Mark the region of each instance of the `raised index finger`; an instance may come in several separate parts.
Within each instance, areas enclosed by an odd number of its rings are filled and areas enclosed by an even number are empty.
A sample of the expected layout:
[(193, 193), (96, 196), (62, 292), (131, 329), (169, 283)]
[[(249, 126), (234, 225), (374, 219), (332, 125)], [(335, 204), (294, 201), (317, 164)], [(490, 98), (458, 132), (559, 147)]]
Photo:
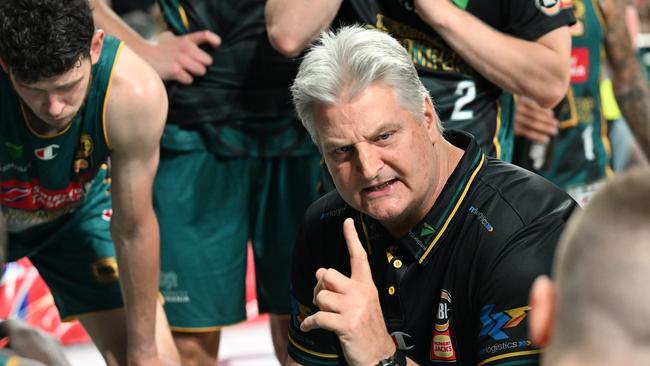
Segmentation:
[(351, 278), (354, 280), (366, 283), (373, 283), (371, 271), (366, 252), (359, 240), (354, 224), (354, 220), (351, 218), (347, 218), (344, 222), (343, 227), (344, 235), (347, 245), (350, 257), (351, 273)]

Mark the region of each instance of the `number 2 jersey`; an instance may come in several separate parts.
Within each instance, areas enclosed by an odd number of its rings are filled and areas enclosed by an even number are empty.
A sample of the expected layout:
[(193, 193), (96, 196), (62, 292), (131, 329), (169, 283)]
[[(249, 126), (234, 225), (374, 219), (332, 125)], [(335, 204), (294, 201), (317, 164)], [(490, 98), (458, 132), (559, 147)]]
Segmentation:
[[(508, 94), (503, 94), (501, 89), (480, 75), (427, 24), (416, 14), (411, 0), (344, 0), (335, 22), (340, 24), (361, 23), (389, 33), (401, 42), (408, 52), (426, 88), (430, 91), (434, 105), (445, 127), (463, 130), (474, 135), (480, 147), (489, 155), (507, 161), (511, 161), (513, 140), (512, 122), (513, 116), (512, 97)], [(534, 40), (557, 28), (572, 24), (574, 20), (571, 7), (571, 0), (500, 0), (496, 1), (474, 0), (454, 0), (455, 4), (498, 31), (527, 40)]]
[(399, 349), (420, 365), (490, 365), (537, 365), (540, 350), (531, 345), (527, 335), (528, 295), (533, 281), (539, 274), (548, 274), (557, 242), (567, 220), (577, 205), (565, 192), (533, 173), (485, 155), (467, 134), (450, 130), (445, 133), (445, 138), (465, 152), (430, 211), (402, 238), (394, 239), (379, 222), (350, 207), (336, 192), (331, 192), (313, 204), (308, 210), (295, 246), (292, 271), (292, 313), (289, 336), (289, 355), (303, 365), (346, 365), (336, 334), (324, 330), (300, 331), (300, 322), (319, 309), (312, 303), (317, 268), (333, 268), (346, 275), (350, 274), (349, 254), (342, 232), (343, 222), (348, 216), (354, 219), (358, 235), (367, 252), (387, 329)]

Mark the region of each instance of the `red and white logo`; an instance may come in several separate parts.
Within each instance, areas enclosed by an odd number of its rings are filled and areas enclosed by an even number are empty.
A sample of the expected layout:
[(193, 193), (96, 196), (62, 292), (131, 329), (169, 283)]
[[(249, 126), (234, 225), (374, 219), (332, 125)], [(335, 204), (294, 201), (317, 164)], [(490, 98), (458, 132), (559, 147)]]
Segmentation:
[(589, 74), (589, 48), (573, 48), (571, 55), (571, 83), (582, 83), (587, 81)]
[(34, 150), (35, 155), (38, 159), (43, 160), (51, 160), (55, 158), (56, 156), (56, 150), (60, 149), (59, 148), (59, 145), (53, 144), (43, 148), (37, 149)]
[(102, 211), (102, 216), (101, 216), (103, 220), (109, 222), (111, 221), (112, 213), (112, 209), (106, 209)]

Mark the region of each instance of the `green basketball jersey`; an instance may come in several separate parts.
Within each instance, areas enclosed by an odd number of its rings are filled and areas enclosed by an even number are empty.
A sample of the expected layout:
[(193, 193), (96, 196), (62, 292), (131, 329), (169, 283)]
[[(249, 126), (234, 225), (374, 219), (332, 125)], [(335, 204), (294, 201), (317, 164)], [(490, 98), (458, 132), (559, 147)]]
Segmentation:
[(122, 43), (113, 37), (105, 36), (100, 59), (92, 68), (92, 80), (86, 101), (69, 126), (57, 135), (45, 137), (35, 132), (28, 123), (27, 107), (15, 92), (6, 73), (0, 71), (0, 204), (10, 232), (17, 232), (41, 224), (51, 222), (73, 211), (84, 203), (87, 198), (89, 187), (107, 159), (110, 150), (105, 128), (105, 112), (113, 67)]
[[(539, 154), (528, 168), (542, 175), (561, 187), (568, 190), (595, 182), (613, 173), (610, 164), (611, 149), (607, 135), (607, 122), (603, 115), (600, 91), (600, 83), (602, 75), (604, 24), (598, 0), (574, 0), (575, 13), (577, 22), (572, 28), (571, 83), (569, 91), (563, 100), (555, 109), (556, 116), (560, 122), (560, 130), (549, 155)], [(526, 154), (517, 147), (516, 154)], [(523, 143), (523, 139), (517, 139), (517, 145)], [(543, 162), (547, 158), (551, 159), (547, 162)]]
[[(214, 59), (204, 76), (196, 77), (191, 85), (181, 85), (173, 81), (166, 84), (169, 98), (168, 126), (173, 125), (198, 130), (205, 143), (214, 154), (222, 156), (268, 157), (314, 155), (316, 151), (309, 137), (295, 115), (289, 89), (297, 71), (297, 61), (281, 55), (270, 45), (266, 31), (264, 12), (265, 0), (158, 0), (169, 28), (177, 35), (203, 30), (213, 31), (221, 37), (222, 43), (217, 49), (205, 45), (201, 46)], [(178, 144), (168, 142), (177, 138), (171, 129), (167, 129), (163, 141), (163, 148), (170, 147), (176, 149)]]
[(169, 122), (181, 124), (192, 124), (206, 122), (230, 121), (234, 119), (292, 117), (294, 114), (289, 91), (289, 87), (297, 70), (297, 62), (287, 58), (273, 49), (268, 40), (264, 15), (265, 0), (158, 0), (166, 21), (174, 34), (182, 34), (202, 30), (210, 30), (222, 37), (222, 44), (219, 48), (203, 47), (214, 59), (204, 76), (196, 77), (194, 83), (182, 86), (174, 83), (167, 83), (170, 102)]

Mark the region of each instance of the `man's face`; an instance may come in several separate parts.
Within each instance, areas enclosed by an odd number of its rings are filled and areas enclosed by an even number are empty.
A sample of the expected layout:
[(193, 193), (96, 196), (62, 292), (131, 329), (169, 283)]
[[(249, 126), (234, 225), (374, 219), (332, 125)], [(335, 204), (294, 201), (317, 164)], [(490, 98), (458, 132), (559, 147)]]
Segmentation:
[(399, 105), (392, 88), (382, 84), (374, 84), (350, 101), (340, 101), (334, 105), (319, 105), (315, 110), (319, 146), (339, 193), (353, 207), (384, 223), (408, 228), (420, 221), (433, 205), (437, 179), (435, 167), (440, 157), (433, 147), (441, 138), (436, 126), (436, 118), (429, 101), (421, 123), (410, 112)]
[(2, 63), (3, 69), (9, 74), (13, 87), (21, 99), (36, 117), (53, 129), (63, 129), (68, 125), (80, 110), (90, 89), (92, 65), (96, 63), (99, 59), (103, 42), (103, 31), (99, 30), (95, 32), (91, 41), (90, 53), (89, 57), (83, 57), (69, 70), (62, 74), (40, 80), (33, 83), (27, 83), (16, 78), (11, 71), (11, 67)]
[(91, 63), (88, 57), (80, 60), (76, 66), (63, 74), (48, 78), (32, 83), (25, 83), (11, 75), (12, 83), (16, 92), (35, 116), (50, 127), (57, 129), (61, 129), (68, 125), (83, 105), (89, 88)]

